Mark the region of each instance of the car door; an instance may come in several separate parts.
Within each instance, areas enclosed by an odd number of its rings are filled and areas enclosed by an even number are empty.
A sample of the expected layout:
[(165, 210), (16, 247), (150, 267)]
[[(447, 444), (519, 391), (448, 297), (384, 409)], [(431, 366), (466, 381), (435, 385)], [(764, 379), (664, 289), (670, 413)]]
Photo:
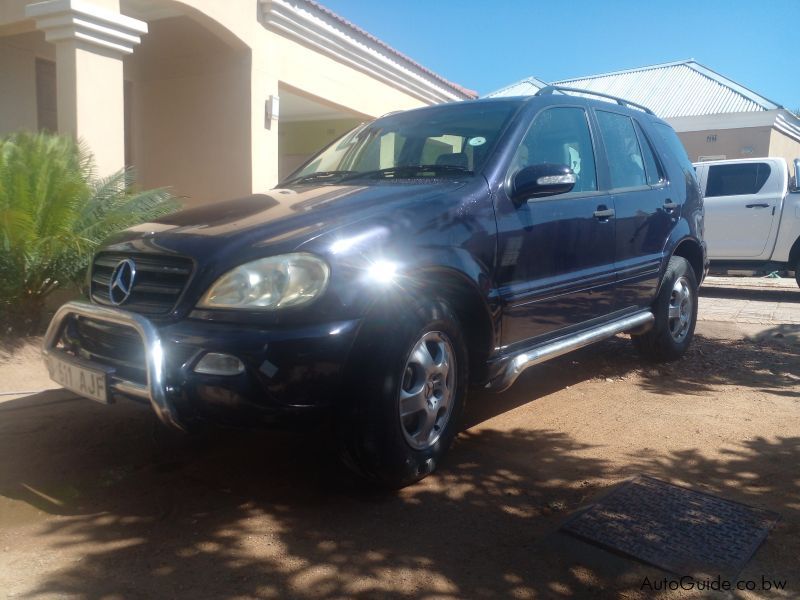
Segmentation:
[(581, 106), (553, 106), (541, 110), (533, 120), (509, 167), (507, 182), (523, 167), (544, 163), (568, 164), (576, 174), (577, 182), (571, 192), (516, 203), (507, 196), (508, 185), (501, 188), (496, 204), (498, 227), (498, 254), (496, 272), (499, 296), (504, 305), (502, 339), (505, 346), (550, 336), (605, 315), (612, 310), (614, 277), (614, 233), (613, 202), (610, 196), (599, 191), (594, 143), (588, 112)]
[(782, 198), (782, 187), (779, 173), (773, 173), (769, 163), (755, 161), (737, 163), (708, 165), (705, 184), (705, 237), (711, 259), (757, 259), (769, 254), (772, 248), (767, 244), (775, 235), (777, 208)]
[(665, 171), (653, 149), (653, 145), (638, 122), (629, 115), (611, 110), (596, 109), (596, 115), (609, 169), (610, 186), (613, 194), (616, 214), (616, 243), (615, 258), (617, 277), (615, 309), (620, 310), (649, 305), (657, 289), (665, 245), (681, 207), (670, 197), (670, 189), (664, 175)]

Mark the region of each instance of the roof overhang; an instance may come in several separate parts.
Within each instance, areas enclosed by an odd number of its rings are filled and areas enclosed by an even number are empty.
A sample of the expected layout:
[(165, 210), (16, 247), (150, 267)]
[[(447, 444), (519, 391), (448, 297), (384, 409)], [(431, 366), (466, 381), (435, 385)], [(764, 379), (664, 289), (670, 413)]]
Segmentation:
[(774, 125), (775, 129), (795, 140), (800, 142), (800, 120), (797, 116), (786, 110), (779, 110)]
[(259, 0), (261, 7), (261, 20), (266, 27), (280, 34), (301, 43), (365, 73), (428, 104), (462, 100), (474, 97), (474, 93), (444, 79), (396, 51), (377, 39), (311, 0)]
[(664, 118), (677, 132), (681, 132), (730, 129), (734, 129), (754, 127), (772, 127), (775, 121), (778, 110), (766, 111), (740, 112), (672, 117)]

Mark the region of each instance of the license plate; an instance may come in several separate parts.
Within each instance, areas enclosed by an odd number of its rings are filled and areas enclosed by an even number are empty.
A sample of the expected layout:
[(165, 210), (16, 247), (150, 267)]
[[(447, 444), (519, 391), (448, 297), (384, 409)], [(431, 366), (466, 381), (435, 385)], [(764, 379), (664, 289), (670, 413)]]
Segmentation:
[(74, 364), (51, 355), (46, 355), (45, 360), (51, 379), (73, 392), (82, 396), (104, 403), (108, 403), (107, 380), (106, 373)]

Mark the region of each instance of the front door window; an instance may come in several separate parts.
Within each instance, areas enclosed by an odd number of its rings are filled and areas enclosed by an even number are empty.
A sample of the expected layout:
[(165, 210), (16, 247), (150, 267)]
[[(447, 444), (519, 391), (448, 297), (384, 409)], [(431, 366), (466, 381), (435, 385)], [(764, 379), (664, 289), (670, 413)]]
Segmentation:
[(512, 166), (512, 174), (525, 167), (543, 163), (550, 163), (568, 165), (578, 177), (573, 192), (585, 192), (597, 190), (597, 184), (594, 153), (586, 112), (580, 107), (558, 107), (549, 109), (538, 115), (517, 151)]

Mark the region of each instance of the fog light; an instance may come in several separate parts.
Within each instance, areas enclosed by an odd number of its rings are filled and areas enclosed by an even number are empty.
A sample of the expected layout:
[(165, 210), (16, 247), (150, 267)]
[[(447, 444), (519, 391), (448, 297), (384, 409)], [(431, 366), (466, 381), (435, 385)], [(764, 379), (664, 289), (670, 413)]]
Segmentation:
[(206, 353), (193, 369), (197, 373), (212, 375), (221, 375), (226, 376), (239, 374), (244, 371), (244, 365), (237, 357), (230, 355), (218, 353)]

